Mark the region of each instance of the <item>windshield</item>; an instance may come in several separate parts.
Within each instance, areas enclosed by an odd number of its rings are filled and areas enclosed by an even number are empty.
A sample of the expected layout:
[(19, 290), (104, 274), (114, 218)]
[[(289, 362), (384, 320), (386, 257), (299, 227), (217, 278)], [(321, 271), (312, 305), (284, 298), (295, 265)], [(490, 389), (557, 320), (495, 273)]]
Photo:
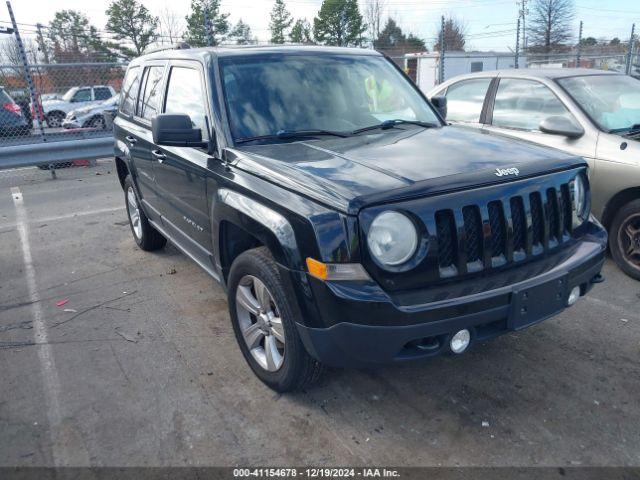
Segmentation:
[(600, 128), (610, 132), (623, 132), (631, 129), (640, 124), (640, 81), (628, 76), (620, 75), (594, 75), (590, 76), (575, 77), (559, 79), (558, 82), (573, 98)]
[(421, 97), (407, 80), (384, 57), (363, 55), (293, 55), (279, 54), (242, 57), (221, 58), (221, 72), (232, 134), (235, 139), (274, 135), (282, 131), (321, 130), (348, 132), (381, 123), (386, 120), (405, 120), (441, 124), (427, 102)]
[(67, 102), (71, 100), (78, 89), (78, 87), (72, 87), (74, 88), (70, 88), (62, 97), (62, 100), (67, 101)]

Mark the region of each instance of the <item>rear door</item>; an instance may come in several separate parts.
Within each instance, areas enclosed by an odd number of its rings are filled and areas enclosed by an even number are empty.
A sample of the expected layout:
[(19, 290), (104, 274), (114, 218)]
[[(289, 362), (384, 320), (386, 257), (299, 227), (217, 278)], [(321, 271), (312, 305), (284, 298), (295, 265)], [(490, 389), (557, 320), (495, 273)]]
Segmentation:
[[(172, 147), (155, 145), (152, 154), (155, 159), (156, 181), (159, 193), (159, 207), (164, 225), (190, 252), (203, 261), (208, 261), (208, 256), (211, 249), (211, 230), (206, 188), (209, 155), (206, 148)], [(211, 118), (203, 68), (198, 61), (174, 61), (169, 66), (162, 113), (188, 114), (194, 127), (201, 129), (203, 141), (208, 141), (210, 135), (207, 118)]]
[(486, 97), (492, 81), (491, 77), (482, 77), (463, 80), (452, 84), (447, 87), (445, 91), (438, 92), (438, 95), (445, 95), (447, 99), (447, 112), (446, 121), (456, 124), (461, 124), (477, 128), (482, 128), (481, 120)]

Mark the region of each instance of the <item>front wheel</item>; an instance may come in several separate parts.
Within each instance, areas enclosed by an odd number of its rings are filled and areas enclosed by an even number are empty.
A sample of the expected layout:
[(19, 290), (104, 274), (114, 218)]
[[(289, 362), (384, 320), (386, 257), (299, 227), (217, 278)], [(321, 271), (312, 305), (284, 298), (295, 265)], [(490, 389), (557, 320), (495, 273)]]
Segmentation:
[(635, 200), (623, 206), (616, 214), (611, 225), (609, 243), (612, 256), (619, 267), (628, 275), (636, 280), (640, 280), (640, 200)]
[(53, 128), (57, 128), (61, 126), (65, 116), (63, 113), (55, 111), (48, 114), (46, 119), (48, 127)]
[(234, 262), (231, 268), (229, 279), (228, 300), (231, 319), (237, 341), (245, 359), (255, 374), (269, 387), (279, 392), (285, 392), (301, 389), (317, 380), (322, 372), (322, 365), (308, 354), (299, 336), (295, 323), (301, 320), (299, 311), (294, 299), (293, 294), (280, 276), (277, 265), (266, 248), (260, 247), (243, 253)]

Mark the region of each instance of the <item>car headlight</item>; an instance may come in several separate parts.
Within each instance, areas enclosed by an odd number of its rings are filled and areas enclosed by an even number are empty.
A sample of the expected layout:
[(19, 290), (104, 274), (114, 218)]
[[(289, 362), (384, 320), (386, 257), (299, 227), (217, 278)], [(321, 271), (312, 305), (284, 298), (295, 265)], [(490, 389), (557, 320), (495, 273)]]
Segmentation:
[(580, 224), (587, 219), (589, 212), (589, 204), (587, 194), (587, 186), (583, 174), (578, 174), (571, 183), (571, 192), (573, 200), (573, 207)]
[(369, 229), (367, 240), (369, 250), (375, 259), (384, 266), (396, 266), (408, 261), (415, 252), (418, 245), (418, 234), (416, 228), (413, 223), (406, 215), (393, 211), (385, 211), (376, 216)]

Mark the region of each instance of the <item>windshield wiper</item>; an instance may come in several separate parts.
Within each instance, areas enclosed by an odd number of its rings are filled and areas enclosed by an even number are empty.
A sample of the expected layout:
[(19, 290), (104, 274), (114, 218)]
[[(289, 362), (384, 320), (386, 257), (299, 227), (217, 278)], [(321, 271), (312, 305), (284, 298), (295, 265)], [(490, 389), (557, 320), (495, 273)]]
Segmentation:
[(334, 136), (342, 138), (346, 138), (352, 134), (348, 132), (333, 131), (320, 129), (310, 129), (308, 130), (280, 130), (274, 134), (256, 136), (240, 138), (234, 141), (236, 144), (262, 140), (273, 140), (321, 136)]
[(378, 124), (365, 127), (354, 130), (349, 133), (356, 134), (371, 130), (380, 129), (384, 130), (393, 128), (397, 125), (402, 124), (409, 124), (421, 126), (425, 128), (435, 128), (441, 125), (438, 124), (427, 122), (410, 120), (396, 119), (391, 120), (386, 120)]
[(629, 127), (619, 128), (609, 130), (609, 133), (617, 134), (621, 134), (625, 136), (630, 135), (634, 135), (640, 133), (640, 124), (633, 124), (633, 125)]

